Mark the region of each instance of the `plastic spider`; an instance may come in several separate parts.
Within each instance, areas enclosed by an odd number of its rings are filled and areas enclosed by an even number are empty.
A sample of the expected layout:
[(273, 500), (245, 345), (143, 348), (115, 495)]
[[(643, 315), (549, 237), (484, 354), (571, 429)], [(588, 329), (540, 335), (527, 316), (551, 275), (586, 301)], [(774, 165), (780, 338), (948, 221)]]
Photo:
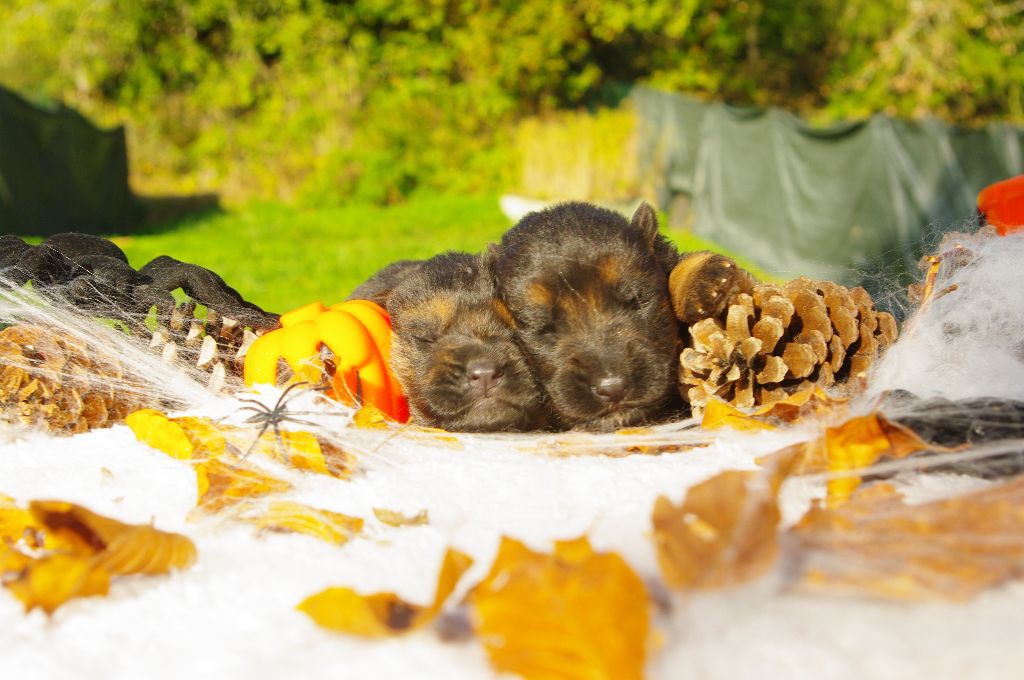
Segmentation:
[[(281, 435), (279, 425), (286, 422), (315, 427), (316, 423), (294, 417), (310, 415), (324, 415), (324, 412), (310, 411), (292, 411), (287, 409), (287, 403), (298, 394), (289, 395), (297, 387), (311, 384), (307, 382), (296, 382), (288, 386), (280, 395), (273, 407), (269, 407), (254, 399), (243, 399), (239, 401), (253, 405), (242, 407), (238, 411), (254, 411), (255, 413), (244, 420), (244, 424), (260, 424), (261, 426), (255, 438), (242, 457), (246, 459), (269, 428), (273, 427), (277, 443), (281, 450), (285, 448)], [(314, 391), (324, 391), (328, 387), (309, 387)]]
[(205, 268), (160, 255), (137, 271), (131, 267), (126, 256), (117, 245), (107, 239), (87, 234), (67, 233), (51, 236), (37, 246), (31, 245), (12, 235), (0, 235), (0, 274), (17, 287), (31, 281), (35, 290), (44, 294), (62, 296), (83, 310), (107, 317), (114, 316), (128, 320), (144, 318), (154, 305), (159, 316), (168, 316), (176, 303), (171, 292), (180, 288), (195, 301), (257, 330), (276, 326), (277, 317), (246, 301), (217, 274)]

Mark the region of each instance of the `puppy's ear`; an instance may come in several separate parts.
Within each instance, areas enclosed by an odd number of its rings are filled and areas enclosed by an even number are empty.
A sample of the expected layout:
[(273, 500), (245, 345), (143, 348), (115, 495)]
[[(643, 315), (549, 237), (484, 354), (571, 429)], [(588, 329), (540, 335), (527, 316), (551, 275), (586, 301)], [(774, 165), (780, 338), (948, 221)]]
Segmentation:
[(500, 249), (497, 243), (489, 243), (480, 256), (480, 264), (483, 275), (493, 282), (496, 276), (496, 264), (500, 254)]
[(634, 228), (639, 230), (648, 244), (653, 244), (658, 232), (658, 221), (656, 213), (652, 207), (645, 201), (638, 206), (632, 218), (631, 223)]

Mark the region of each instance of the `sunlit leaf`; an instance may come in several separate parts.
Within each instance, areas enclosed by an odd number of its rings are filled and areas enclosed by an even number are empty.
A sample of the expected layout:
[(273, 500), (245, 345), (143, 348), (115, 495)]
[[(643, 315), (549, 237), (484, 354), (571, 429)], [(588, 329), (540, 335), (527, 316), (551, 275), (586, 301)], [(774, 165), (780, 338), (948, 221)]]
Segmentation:
[(340, 632), (369, 637), (382, 637), (406, 633), (429, 624), (438, 614), (460, 579), (472, 563), (471, 558), (456, 550), (448, 548), (439, 572), (434, 602), (428, 606), (407, 603), (393, 593), (382, 593), (362, 595), (349, 588), (341, 587), (329, 588), (304, 600), (297, 608), (307, 614), (320, 626)]
[(535, 553), (520, 542), (504, 537), (489, 575), (467, 596), (473, 612), (475, 628), (495, 669), (531, 679), (619, 679), (642, 678), (650, 633), (650, 604), (644, 584), (623, 559), (615, 553), (594, 553), (586, 537), (557, 543), (553, 554)]
[(780, 516), (777, 501), (779, 478), (766, 472), (726, 471), (690, 488), (682, 504), (677, 506), (664, 496), (659, 497), (654, 506), (652, 521), (659, 562), (667, 583), (676, 588), (714, 588), (746, 582), (764, 573), (775, 561), (778, 551), (776, 531)]
[(728, 427), (741, 431), (753, 432), (774, 429), (778, 423), (794, 423), (808, 417), (819, 417), (832, 413), (847, 403), (848, 399), (831, 396), (818, 386), (810, 386), (784, 398), (762, 406), (750, 412), (745, 412), (720, 399), (710, 399), (706, 405), (702, 423), (703, 429), (717, 429)]
[(45, 543), (37, 550), (42, 556), (34, 557), (6, 546), (0, 546), (0, 570), (9, 575), (3, 584), (25, 605), (26, 611), (39, 607), (49, 614), (71, 598), (107, 594), (112, 576), (135, 574), (160, 574), (190, 566), (196, 559), (195, 546), (187, 537), (158, 530), (151, 526), (127, 524), (92, 512), (81, 506), (61, 501), (34, 501), (28, 506), (33, 525), (46, 535)]
[(160, 412), (152, 409), (142, 409), (132, 413), (125, 418), (125, 423), (134, 433), (140, 441), (167, 454), (175, 459), (186, 460), (191, 459), (195, 450), (192, 443), (181, 426)]
[(353, 424), (362, 429), (388, 429), (393, 421), (382, 411), (373, 405), (365, 404), (357, 410), (353, 417)]
[(1024, 478), (1020, 478), (954, 498), (916, 505), (906, 504), (892, 484), (878, 483), (859, 488), (846, 503), (834, 508), (813, 507), (792, 530), (800, 584), (804, 589), (834, 593), (857, 594), (909, 600), (934, 599), (965, 600), (990, 587), (1024, 574)]
[(170, 419), (181, 428), (192, 445), (194, 453), (192, 457), (220, 457), (226, 453), (228, 445), (225, 434), (226, 426), (217, 423), (207, 418), (187, 416), (183, 416)]
[(160, 574), (190, 566), (196, 560), (196, 550), (192, 541), (183, 535), (162, 531), (148, 525), (127, 524), (92, 512), (81, 506), (60, 501), (33, 501), (30, 505), (30, 512), (48, 532), (62, 538), (78, 554), (94, 556), (94, 564), (112, 575), (145, 574)]
[(317, 508), (291, 501), (272, 501), (266, 505), (253, 503), (239, 508), (239, 518), (255, 525), (262, 531), (297, 533), (305, 534), (336, 545), (344, 545), (352, 536), (363, 532), (364, 519)]
[(379, 521), (387, 525), (395, 527), (424, 525), (429, 523), (429, 512), (425, 509), (421, 510), (416, 514), (412, 516), (408, 516), (396, 511), (376, 507), (372, 509), (374, 514)]
[(291, 484), (286, 481), (273, 477), (252, 467), (231, 463), (218, 459), (212, 459), (196, 465), (198, 499), (197, 506), (208, 511), (216, 511), (230, 506), (243, 500), (284, 491), (291, 489)]
[(878, 412), (864, 416), (853, 418), (836, 427), (827, 428), (824, 434), (816, 439), (789, 447), (758, 460), (762, 462), (788, 460), (792, 467), (792, 473), (797, 475), (830, 472), (838, 475), (828, 481), (827, 494), (829, 504), (835, 506), (845, 502), (861, 482), (861, 476), (849, 473), (870, 466), (885, 458), (900, 459), (918, 451), (935, 447), (922, 440), (911, 430), (897, 423), (889, 421)]
[(107, 594), (110, 583), (110, 575), (104, 568), (97, 566), (92, 557), (80, 555), (57, 554), (31, 561), (18, 577), (3, 584), (24, 604), (26, 612), (38, 607), (50, 615), (60, 606), (72, 598)]
[(719, 399), (711, 398), (706, 405), (701, 426), (705, 429), (716, 429), (727, 427), (738, 430), (750, 432), (775, 429), (774, 425), (763, 420), (758, 419)]

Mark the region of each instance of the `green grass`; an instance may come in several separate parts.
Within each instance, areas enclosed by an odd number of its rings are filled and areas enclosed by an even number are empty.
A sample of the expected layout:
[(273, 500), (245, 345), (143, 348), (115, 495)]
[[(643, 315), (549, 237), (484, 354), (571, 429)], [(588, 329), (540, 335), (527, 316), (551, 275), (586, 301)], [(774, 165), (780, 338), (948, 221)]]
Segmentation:
[[(234, 211), (206, 214), (182, 220), (147, 234), (114, 237), (136, 269), (161, 253), (212, 269), (249, 300), (271, 311), (282, 312), (316, 300), (329, 304), (344, 299), (352, 289), (383, 266), (396, 260), (425, 258), (447, 249), (480, 251), (487, 243), (497, 241), (510, 225), (494, 197), (424, 197), (393, 207), (354, 205), (337, 208), (302, 209), (274, 203), (252, 204)], [(709, 249), (723, 252), (720, 247), (684, 233), (668, 233), (685, 250)]]

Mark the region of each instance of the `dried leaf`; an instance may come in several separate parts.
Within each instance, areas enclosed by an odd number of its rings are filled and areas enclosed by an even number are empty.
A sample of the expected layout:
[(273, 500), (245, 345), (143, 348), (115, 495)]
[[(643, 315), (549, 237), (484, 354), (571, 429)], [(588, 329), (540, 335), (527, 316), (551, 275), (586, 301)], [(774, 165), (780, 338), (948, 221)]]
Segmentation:
[(774, 425), (751, 415), (719, 399), (709, 399), (706, 405), (701, 425), (703, 429), (719, 429), (725, 427), (729, 427), (736, 430), (750, 432), (775, 429)]
[(313, 433), (302, 431), (280, 431), (280, 441), (275, 433), (268, 432), (263, 435), (253, 450), (280, 462), (298, 469), (310, 471), (322, 474), (329, 474), (329, 470), (318, 440)]
[(353, 424), (362, 429), (388, 429), (390, 425), (393, 421), (380, 409), (370, 404), (365, 404), (357, 410), (353, 417)]
[(985, 589), (1024, 574), (1024, 476), (1014, 480), (950, 499), (908, 506), (892, 485), (880, 482), (857, 490), (848, 502), (836, 508), (813, 507), (790, 532), (796, 541), (800, 585), (804, 589), (834, 593), (859, 594), (906, 600), (939, 599), (966, 600)]
[(732, 470), (724, 472), (691, 488), (682, 504), (677, 506), (664, 496), (657, 498), (653, 512), (654, 538), (662, 571), (668, 584), (677, 588), (715, 588), (749, 581), (765, 572), (775, 561), (778, 550), (776, 530), (779, 520), (777, 493), (782, 475)]
[(642, 678), (650, 633), (651, 605), (643, 582), (617, 553), (594, 553), (586, 537), (556, 543), (553, 554), (535, 553), (519, 542), (504, 536), (489, 575), (467, 596), (473, 610), (475, 628), (496, 671), (515, 673), (527, 679), (551, 678), (610, 679)]
[(94, 564), (112, 575), (145, 574), (160, 574), (190, 566), (196, 559), (195, 545), (185, 536), (159, 530), (151, 526), (127, 524), (92, 512), (82, 506), (60, 501), (34, 501), (28, 506), (33, 516), (48, 532), (62, 538), (77, 554), (94, 556)]
[(793, 423), (810, 416), (819, 417), (831, 412), (846, 403), (849, 399), (833, 397), (816, 385), (810, 385), (789, 395), (766, 404), (749, 413), (736, 408), (730, 404), (718, 399), (708, 400), (702, 422), (702, 427), (706, 429), (716, 429), (727, 427), (742, 431), (756, 431), (774, 429), (777, 423)]
[(297, 608), (307, 614), (320, 626), (341, 632), (369, 637), (382, 637), (406, 633), (429, 624), (437, 615), (462, 576), (472, 563), (472, 559), (459, 551), (449, 548), (439, 571), (438, 583), (433, 604), (428, 606), (407, 603), (393, 593), (381, 593), (370, 595), (361, 595), (349, 588), (341, 587), (329, 588), (304, 600)]
[(235, 504), (242, 500), (264, 495), (291, 490), (291, 484), (250, 467), (226, 462), (219, 459), (212, 459), (196, 465), (198, 498), (197, 507), (207, 511), (217, 511)]
[(364, 519), (317, 508), (291, 501), (273, 501), (265, 508), (260, 504), (248, 504), (239, 508), (239, 518), (256, 525), (260, 531), (299, 533), (311, 536), (335, 545), (344, 545), (352, 536), (363, 532)]
[(38, 524), (27, 509), (19, 507), (11, 497), (0, 494), (0, 545), (17, 543), (25, 534), (26, 530), (38, 529)]
[(108, 594), (110, 582), (110, 575), (105, 569), (97, 566), (91, 556), (56, 554), (30, 562), (18, 577), (4, 584), (24, 605), (26, 613), (37, 607), (43, 610), (49, 615), (71, 598)]
[(61, 501), (33, 501), (28, 508), (33, 524), (47, 536), (42, 549), (48, 554), (34, 559), (21, 552), (0, 548), (0, 564), (5, 572), (17, 571), (17, 575), (3, 584), (25, 605), (26, 611), (39, 607), (50, 614), (70, 598), (107, 594), (112, 576), (134, 574), (160, 574), (190, 566), (196, 559), (196, 548), (187, 537), (158, 530), (151, 526), (126, 524), (92, 512), (81, 506)]
[(897, 423), (891, 422), (878, 412), (851, 419), (839, 426), (826, 429), (825, 434), (814, 440), (785, 449), (758, 462), (777, 457), (793, 459), (793, 474), (828, 472), (842, 474), (828, 481), (827, 496), (829, 505), (834, 507), (846, 501), (861, 482), (860, 476), (848, 474), (876, 463), (884, 457), (899, 459), (918, 451), (936, 447), (925, 442), (909, 429)]
[(396, 511), (376, 507), (372, 509), (374, 514), (379, 521), (385, 524), (394, 527), (424, 525), (429, 523), (429, 515), (426, 509), (421, 510), (416, 514), (412, 516), (408, 516)]
[(182, 426), (158, 411), (151, 409), (142, 409), (132, 413), (125, 419), (125, 423), (133, 432), (140, 441), (179, 460), (191, 460), (196, 449)]

